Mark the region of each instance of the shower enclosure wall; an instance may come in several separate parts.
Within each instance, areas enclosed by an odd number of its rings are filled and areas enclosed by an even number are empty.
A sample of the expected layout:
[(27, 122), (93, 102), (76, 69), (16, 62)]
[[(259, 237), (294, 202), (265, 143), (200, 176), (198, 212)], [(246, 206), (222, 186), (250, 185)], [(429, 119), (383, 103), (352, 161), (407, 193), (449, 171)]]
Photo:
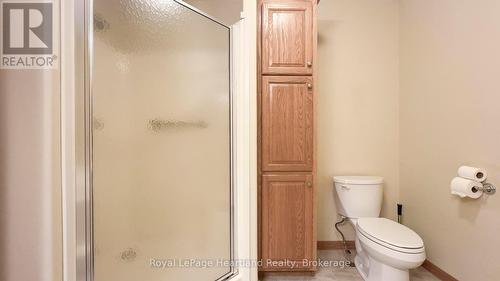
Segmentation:
[(238, 263), (241, 259), (250, 257), (249, 238), (249, 164), (248, 121), (250, 113), (247, 75), (241, 63), (246, 45), (244, 20), (230, 27), (181, 1), (90, 0), (85, 2), (85, 35), (81, 38), (85, 46), (84, 66), (85, 86), (77, 97), (78, 104), (77, 137), (81, 136), (81, 153), (76, 156), (83, 182), (77, 188), (77, 241), (80, 251), (77, 266), (78, 277), (84, 280), (106, 281), (119, 280), (218, 280), (236, 278), (248, 280), (252, 265)]

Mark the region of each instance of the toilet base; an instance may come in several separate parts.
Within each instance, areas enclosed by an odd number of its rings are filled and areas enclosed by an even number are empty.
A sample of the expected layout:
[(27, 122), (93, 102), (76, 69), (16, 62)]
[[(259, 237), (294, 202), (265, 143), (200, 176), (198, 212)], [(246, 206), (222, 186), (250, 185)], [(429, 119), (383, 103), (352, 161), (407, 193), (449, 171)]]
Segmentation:
[(366, 281), (409, 281), (409, 270), (403, 270), (389, 266), (378, 261), (368, 256), (363, 253), (356, 255), (355, 260), (355, 264), (358, 271), (362, 277)]

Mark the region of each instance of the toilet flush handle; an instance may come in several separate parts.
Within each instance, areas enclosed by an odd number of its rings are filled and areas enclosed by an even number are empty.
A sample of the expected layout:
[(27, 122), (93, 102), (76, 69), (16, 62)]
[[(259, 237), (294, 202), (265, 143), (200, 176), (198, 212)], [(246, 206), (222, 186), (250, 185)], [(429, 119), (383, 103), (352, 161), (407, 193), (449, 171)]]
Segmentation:
[(351, 190), (349, 189), (351, 188), (346, 185), (341, 185), (341, 188), (347, 190)]

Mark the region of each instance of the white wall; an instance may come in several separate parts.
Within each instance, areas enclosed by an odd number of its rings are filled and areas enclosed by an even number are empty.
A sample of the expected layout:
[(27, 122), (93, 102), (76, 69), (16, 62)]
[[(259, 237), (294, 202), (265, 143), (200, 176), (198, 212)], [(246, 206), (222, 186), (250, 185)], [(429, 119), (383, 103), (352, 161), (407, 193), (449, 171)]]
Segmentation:
[(401, 146), (401, 199), (405, 206), (404, 222), (420, 234), (425, 241), (428, 259), (458, 279), (464, 281), (490, 281), (499, 280), (500, 270), (498, 259), (500, 224), (500, 195), (486, 196), (477, 200), (461, 199), (450, 194), (449, 184), (458, 167), (463, 164), (484, 167), (489, 173), (489, 181), (500, 187), (500, 109), (500, 86), (499, 82), (500, 64), (500, 2), (496, 0), (468, 1), (445, 0), (435, 1), (403, 0), (401, 10), (401, 106), (400, 114)]
[[(318, 240), (340, 240), (339, 236), (332, 226), (338, 219), (333, 198), (333, 187), (331, 175), (377, 175), (385, 178), (385, 189), (382, 216), (395, 218), (395, 210), (398, 197), (398, 129), (399, 62), (398, 58), (399, 36), (398, 32), (399, 20), (399, 0), (325, 0), (320, 2), (318, 21), (319, 36), (318, 49), (319, 55), (318, 84), (318, 162)], [(346, 231), (351, 231), (351, 226), (345, 226)], [(353, 239), (352, 231), (347, 238)]]

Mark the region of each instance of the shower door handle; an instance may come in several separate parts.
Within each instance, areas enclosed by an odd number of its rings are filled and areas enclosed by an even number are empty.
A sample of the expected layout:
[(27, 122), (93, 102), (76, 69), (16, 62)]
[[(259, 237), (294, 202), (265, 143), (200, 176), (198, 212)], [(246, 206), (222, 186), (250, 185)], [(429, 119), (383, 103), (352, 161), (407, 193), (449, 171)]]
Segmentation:
[(199, 128), (203, 129), (208, 127), (208, 124), (204, 121), (190, 121), (172, 120), (168, 120), (154, 119), (148, 121), (148, 126), (151, 130), (155, 131), (159, 131), (165, 129), (186, 128)]

